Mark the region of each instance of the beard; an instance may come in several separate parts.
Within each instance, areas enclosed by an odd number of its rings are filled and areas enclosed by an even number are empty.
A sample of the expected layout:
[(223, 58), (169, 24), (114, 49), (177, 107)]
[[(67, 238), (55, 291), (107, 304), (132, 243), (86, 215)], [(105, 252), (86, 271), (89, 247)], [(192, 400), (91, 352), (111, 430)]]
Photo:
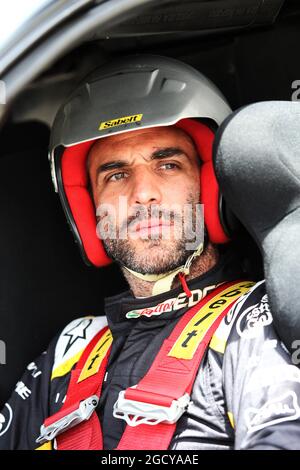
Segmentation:
[(171, 242), (169, 241), (167, 247), (164, 240), (144, 240), (144, 249), (139, 252), (136, 250), (131, 241), (127, 240), (102, 240), (107, 254), (119, 264), (142, 274), (159, 274), (171, 271), (184, 264), (191, 253), (191, 251), (186, 249), (186, 244), (185, 240), (175, 240)]
[[(199, 222), (196, 216), (196, 209), (198, 202), (193, 194), (189, 194), (186, 203), (190, 205), (192, 216), (191, 225), (192, 231), (195, 235), (192, 241), (191, 234), (181, 229), (181, 234), (180, 238), (173, 237), (166, 239), (160, 234), (153, 239), (144, 239), (139, 238), (135, 240), (128, 237), (126, 239), (117, 237), (113, 238), (102, 238), (103, 245), (108, 255), (120, 265), (142, 274), (159, 274), (174, 270), (185, 263), (194, 250), (200, 244), (200, 240), (195, 245), (195, 240), (199, 240)], [(184, 219), (182, 214), (175, 214), (170, 212), (168, 216), (171, 221), (175, 222), (175, 228), (184, 223)], [(129, 227), (135, 219), (129, 217), (123, 226)], [(147, 211), (150, 220), (151, 206)], [(201, 217), (201, 226), (203, 231), (203, 217)], [(194, 243), (194, 248), (190, 248), (191, 242)], [(205, 233), (202, 233), (201, 242)]]

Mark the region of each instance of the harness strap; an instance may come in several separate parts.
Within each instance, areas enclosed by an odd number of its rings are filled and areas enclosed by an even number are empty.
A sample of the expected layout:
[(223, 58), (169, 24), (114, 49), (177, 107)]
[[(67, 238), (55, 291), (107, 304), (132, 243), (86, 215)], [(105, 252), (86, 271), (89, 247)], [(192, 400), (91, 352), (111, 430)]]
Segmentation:
[[(235, 282), (221, 285), (185, 313), (179, 321), (169, 337), (164, 342), (149, 371), (137, 385), (121, 392), (114, 408), (114, 416), (125, 420), (127, 425), (116, 450), (143, 449), (167, 450), (176, 428), (177, 421), (187, 408), (190, 401), (190, 396), (197, 372), (210, 340), (223, 318), (238, 298), (252, 287), (253, 283), (246, 281)], [(101, 427), (95, 410), (99, 400), (112, 342), (111, 331), (106, 327), (96, 334), (86, 348), (71, 375), (66, 401), (59, 412), (46, 419), (41, 429), (41, 435), (36, 441), (41, 444), (57, 437), (57, 449), (61, 450), (78, 449), (103, 450), (103, 441)]]
[[(222, 320), (239, 296), (251, 288), (248, 282), (238, 283), (232, 282), (221, 285), (188, 311), (179, 321), (169, 337), (164, 342), (149, 371), (136, 387), (129, 387), (125, 393), (125, 398), (134, 403), (136, 408), (140, 402), (150, 403), (157, 406), (170, 408), (175, 403), (181, 400), (186, 409), (188, 405), (182, 397), (190, 396), (196, 376), (210, 340)], [(138, 428), (127, 425), (117, 448), (119, 450), (164, 450), (168, 449), (176, 428), (176, 422), (172, 423), (160, 422), (151, 427), (149, 419), (145, 425), (142, 418)], [(131, 424), (128, 418), (126, 424)]]
[(41, 434), (37, 441), (39, 444), (53, 439), (57, 436), (56, 443), (58, 449), (68, 450), (73, 449), (90, 449), (101, 450), (103, 447), (103, 441), (101, 428), (97, 415), (94, 411), (97, 406), (101, 392), (103, 382), (112, 343), (112, 335), (107, 326), (96, 334), (87, 346), (75, 368), (71, 373), (66, 399), (60, 411), (46, 419), (41, 429)]

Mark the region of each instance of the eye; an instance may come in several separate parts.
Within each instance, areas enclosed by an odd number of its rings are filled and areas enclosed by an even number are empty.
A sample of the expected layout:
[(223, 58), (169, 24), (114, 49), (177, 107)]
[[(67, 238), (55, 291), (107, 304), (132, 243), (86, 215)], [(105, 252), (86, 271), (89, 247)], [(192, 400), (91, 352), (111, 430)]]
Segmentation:
[(115, 173), (107, 178), (108, 181), (112, 181), (115, 182), (128, 177), (128, 175), (124, 172), (117, 172), (119, 173)]
[(175, 168), (179, 168), (179, 165), (175, 164), (177, 163), (167, 162), (169, 163), (165, 163), (161, 165), (160, 164), (160, 168), (168, 170), (171, 170)]

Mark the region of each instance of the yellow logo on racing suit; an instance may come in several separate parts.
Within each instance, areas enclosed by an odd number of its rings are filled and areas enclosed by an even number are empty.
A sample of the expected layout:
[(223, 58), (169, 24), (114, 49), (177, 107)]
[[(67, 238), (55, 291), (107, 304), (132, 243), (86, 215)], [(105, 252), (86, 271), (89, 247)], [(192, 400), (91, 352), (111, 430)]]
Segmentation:
[(224, 311), (227, 306), (239, 297), (247, 292), (255, 284), (252, 282), (240, 282), (240, 283), (232, 285), (215, 296), (198, 311), (185, 327), (168, 354), (168, 356), (175, 357), (179, 359), (192, 359), (200, 343), (218, 316)]
[(97, 373), (100, 367), (102, 362), (105, 358), (108, 350), (112, 344), (113, 338), (110, 330), (107, 330), (101, 337), (97, 343), (92, 350), (82, 370), (78, 379), (78, 383)]
[(126, 124), (142, 121), (143, 114), (135, 114), (137, 115), (126, 116), (115, 119), (110, 120), (103, 122), (100, 123), (99, 130), (101, 130)]

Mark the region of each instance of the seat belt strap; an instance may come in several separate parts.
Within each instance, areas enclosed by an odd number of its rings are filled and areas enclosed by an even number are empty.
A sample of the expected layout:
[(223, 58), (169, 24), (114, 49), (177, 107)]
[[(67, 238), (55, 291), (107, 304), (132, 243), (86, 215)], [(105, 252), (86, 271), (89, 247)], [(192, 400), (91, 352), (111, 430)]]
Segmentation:
[(88, 449), (90, 448), (100, 450), (103, 448), (103, 442), (100, 424), (96, 413), (93, 413), (97, 406), (101, 392), (103, 382), (112, 343), (112, 335), (107, 326), (96, 334), (87, 346), (75, 368), (72, 372), (67, 392), (66, 399), (60, 411), (45, 420), (44, 424), (41, 427), (41, 433), (36, 442), (41, 444), (53, 439), (57, 436), (56, 444), (58, 449)]
[[(135, 386), (121, 392), (114, 408), (114, 416), (125, 419), (127, 425), (117, 448), (119, 450), (138, 449), (167, 449), (175, 431), (177, 421), (186, 409), (190, 401), (190, 396), (197, 372), (210, 340), (223, 318), (238, 298), (252, 287), (254, 283), (247, 281), (236, 281), (221, 285), (185, 313), (179, 321), (169, 337), (164, 342), (156, 358), (145, 377)], [(103, 441), (101, 427), (95, 410), (99, 400), (112, 342), (111, 331), (106, 327), (96, 334), (86, 348), (71, 375), (66, 400), (59, 412), (46, 419), (41, 428), (41, 435), (36, 441), (41, 444), (56, 438), (56, 448), (60, 450), (78, 449), (103, 450)]]
[(189, 405), (190, 397), (195, 379), (208, 345), (219, 324), (235, 302), (242, 294), (246, 293), (254, 283), (245, 282), (234, 282), (223, 284), (206, 296), (204, 300), (190, 309), (179, 321), (169, 337), (164, 342), (149, 371), (145, 376), (136, 386), (128, 388), (125, 392), (121, 392), (114, 408), (114, 416), (125, 419), (127, 426), (117, 448), (119, 450), (164, 450), (168, 448), (176, 428), (177, 421)]

